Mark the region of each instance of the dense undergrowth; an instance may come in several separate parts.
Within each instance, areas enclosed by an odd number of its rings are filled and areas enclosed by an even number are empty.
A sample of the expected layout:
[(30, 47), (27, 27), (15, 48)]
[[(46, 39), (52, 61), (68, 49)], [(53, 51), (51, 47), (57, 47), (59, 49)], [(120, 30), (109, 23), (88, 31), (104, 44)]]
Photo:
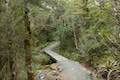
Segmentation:
[[(57, 51), (57, 52), (66, 57), (72, 60), (79, 61), (77, 62), (83, 63), (88, 66), (93, 68), (95, 73), (97, 77), (102, 78), (106, 80), (120, 80), (120, 0), (28, 0), (27, 5), (22, 5), (25, 3), (24, 0), (0, 0), (0, 64), (0, 80), (9, 80), (14, 77), (19, 79), (17, 80), (27, 80), (27, 71), (26, 67), (28, 67), (25, 62), (26, 62), (26, 55), (30, 57), (31, 58), (27, 59), (30, 64), (28, 65), (32, 64), (33, 70), (34, 71), (40, 69), (49, 67), (49, 64), (56, 62), (49, 56), (41, 51), (44, 48), (50, 43), (53, 41), (60, 41), (61, 43)], [(28, 48), (27, 50), (25, 47), (26, 38), (28, 38), (27, 40), (32, 42), (27, 46)], [(26, 29), (29, 30), (29, 36), (26, 36), (26, 30), (25, 26), (30, 27)], [(15, 72), (14, 76), (11, 75)], [(27, 15), (25, 15), (26, 11), (27, 11)], [(27, 8), (28, 10), (23, 10)], [(26, 54), (26, 52), (28, 53), (30, 54)], [(32, 72), (32, 68), (31, 71), (29, 72)]]

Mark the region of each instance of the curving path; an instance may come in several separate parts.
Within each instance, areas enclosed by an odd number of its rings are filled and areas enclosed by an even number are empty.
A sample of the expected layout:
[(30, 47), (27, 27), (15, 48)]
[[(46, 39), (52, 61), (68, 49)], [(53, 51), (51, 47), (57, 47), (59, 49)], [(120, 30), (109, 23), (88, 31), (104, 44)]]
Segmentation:
[(66, 58), (60, 55), (53, 51), (54, 48), (58, 46), (59, 46), (60, 42), (54, 42), (50, 44), (51, 45), (42, 50), (45, 52), (56, 60), (57, 60), (57, 62), (61, 70), (62, 70), (61, 72), (62, 76), (63, 74), (64, 80), (94, 80), (92, 76), (89, 74), (91, 74), (90, 71), (89, 71), (78, 63), (78, 62), (73, 61)]

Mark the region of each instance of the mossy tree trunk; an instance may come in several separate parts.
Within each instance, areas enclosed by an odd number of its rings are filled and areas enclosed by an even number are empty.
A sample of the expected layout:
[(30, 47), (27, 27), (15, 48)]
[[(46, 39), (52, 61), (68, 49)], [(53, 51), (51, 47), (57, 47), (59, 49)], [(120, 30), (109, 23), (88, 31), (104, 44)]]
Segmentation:
[(25, 58), (26, 66), (27, 72), (27, 76), (28, 80), (34, 80), (34, 78), (32, 70), (32, 56), (31, 45), (32, 47), (31, 42), (31, 34), (30, 23), (28, 14), (29, 12), (28, 6), (27, 3), (28, 5), (28, 0), (24, 0), (24, 17), (25, 31), (25, 40), (24, 40), (25, 54), (26, 55)]

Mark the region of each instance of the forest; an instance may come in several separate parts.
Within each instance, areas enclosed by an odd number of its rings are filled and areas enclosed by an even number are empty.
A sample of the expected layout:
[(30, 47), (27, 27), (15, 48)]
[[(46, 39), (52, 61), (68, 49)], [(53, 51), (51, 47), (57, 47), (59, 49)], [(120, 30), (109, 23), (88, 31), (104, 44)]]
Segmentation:
[(120, 80), (120, 0), (0, 0), (0, 80)]

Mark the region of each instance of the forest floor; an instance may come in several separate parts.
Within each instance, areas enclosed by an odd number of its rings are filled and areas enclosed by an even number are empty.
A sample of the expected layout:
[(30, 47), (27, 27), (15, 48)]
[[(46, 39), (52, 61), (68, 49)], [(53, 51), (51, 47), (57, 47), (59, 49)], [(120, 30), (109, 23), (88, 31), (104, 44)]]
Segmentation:
[[(53, 42), (55, 43), (49, 44), (51, 45), (42, 50), (52, 57), (57, 60), (57, 63), (56, 64), (52, 64), (51, 66), (52, 70), (50, 71), (41, 71), (40, 74), (37, 75), (41, 78), (39, 80), (94, 80), (94, 77), (90, 74), (92, 73), (80, 64), (79, 63), (68, 59), (62, 56), (57, 53), (56, 53), (53, 51), (52, 50), (61, 43), (57, 42)], [(42, 78), (43, 76), (43, 79)]]

